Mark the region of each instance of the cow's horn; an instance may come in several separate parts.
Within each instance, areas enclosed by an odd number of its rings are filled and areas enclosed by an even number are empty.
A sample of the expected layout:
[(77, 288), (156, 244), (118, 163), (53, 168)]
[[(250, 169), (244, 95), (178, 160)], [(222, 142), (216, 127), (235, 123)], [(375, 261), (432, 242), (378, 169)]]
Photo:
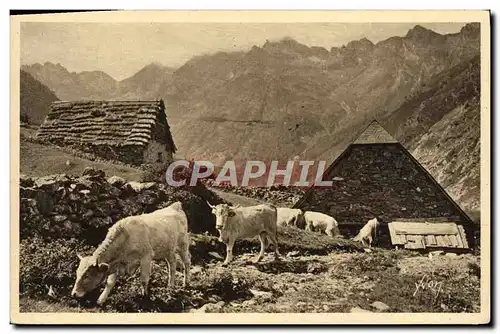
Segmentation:
[(77, 252), (76, 254), (79, 259), (82, 260), (83, 257)]
[(207, 203), (209, 207), (213, 209), (215, 207), (213, 206), (207, 201), (205, 202)]

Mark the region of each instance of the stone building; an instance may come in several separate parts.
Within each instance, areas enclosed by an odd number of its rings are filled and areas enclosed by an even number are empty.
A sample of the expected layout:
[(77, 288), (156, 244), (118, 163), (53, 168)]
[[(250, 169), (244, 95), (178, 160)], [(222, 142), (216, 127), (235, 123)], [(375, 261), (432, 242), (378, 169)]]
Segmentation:
[(347, 235), (354, 236), (369, 219), (376, 217), (382, 222), (380, 231), (388, 242), (390, 242), (387, 224), (396, 221), (415, 221), (441, 223), (446, 222), (454, 222), (464, 227), (468, 238), (468, 245), (473, 245), (473, 233), (478, 231), (478, 227), (425, 169), (409, 152), (376, 121), (372, 121), (367, 127), (326, 170), (323, 179), (334, 181), (332, 186), (310, 187), (302, 198), (293, 207), (305, 210), (318, 211), (333, 216)]
[(166, 117), (165, 106), (163, 100), (157, 101), (57, 101), (52, 103), (51, 108), (43, 123), (37, 131), (36, 139), (40, 141), (73, 148), (109, 160), (119, 161), (127, 164), (136, 165), (155, 163), (166, 163), (172, 159), (176, 149)]

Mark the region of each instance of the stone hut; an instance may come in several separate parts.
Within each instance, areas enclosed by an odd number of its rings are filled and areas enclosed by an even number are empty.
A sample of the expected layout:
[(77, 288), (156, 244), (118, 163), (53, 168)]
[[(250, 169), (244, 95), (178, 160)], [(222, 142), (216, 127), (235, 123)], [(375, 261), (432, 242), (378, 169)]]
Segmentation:
[(333, 181), (332, 186), (310, 187), (305, 194), (293, 207), (305, 210), (319, 211), (332, 216), (339, 222), (339, 226), (347, 236), (354, 236), (368, 220), (377, 217), (382, 224), (380, 230), (382, 242), (384, 237), (389, 244), (390, 240), (387, 224), (396, 221), (414, 221), (439, 223), (452, 222), (464, 227), (469, 245), (473, 245), (473, 233), (478, 231), (478, 227), (414, 157), (376, 121), (372, 121), (358, 137), (353, 141), (325, 171), (323, 179)]
[(52, 103), (51, 108), (43, 123), (37, 131), (36, 139), (40, 141), (73, 148), (109, 160), (113, 160), (133, 165), (139, 165), (149, 163), (166, 163), (172, 159), (176, 149), (166, 117), (165, 106), (163, 100), (157, 101), (57, 101)]

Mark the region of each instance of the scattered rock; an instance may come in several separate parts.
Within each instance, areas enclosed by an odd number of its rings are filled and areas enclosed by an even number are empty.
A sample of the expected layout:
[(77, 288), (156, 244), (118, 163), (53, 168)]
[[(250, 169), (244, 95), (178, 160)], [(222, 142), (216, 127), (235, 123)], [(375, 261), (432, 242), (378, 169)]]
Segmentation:
[(255, 290), (253, 289), (248, 290), (255, 296), (253, 297), (259, 298), (265, 300), (269, 300), (271, 299), (273, 295), (271, 292)]
[(47, 293), (49, 297), (54, 298), (52, 299), (57, 299), (57, 295), (53, 287), (52, 288), (52, 284), (49, 288), (48, 293)]
[(126, 180), (121, 177), (117, 176), (111, 176), (111, 177), (107, 179), (107, 182), (112, 185), (116, 187), (122, 187), (126, 182)]
[(307, 303), (303, 302), (299, 302), (295, 304), (297, 307), (303, 307), (307, 305)]
[(208, 252), (209, 255), (215, 258), (222, 260), (225, 259), (222, 256), (215, 252)]
[(257, 304), (255, 303), (257, 302), (253, 299), (249, 299), (251, 300), (245, 300), (242, 304), (242, 306), (249, 306)]
[(436, 256), (444, 254), (444, 251), (440, 250), (436, 251), (432, 251), (428, 254), (432, 254), (432, 256)]
[(105, 172), (101, 170), (97, 170), (91, 167), (86, 167), (82, 173), (82, 176), (89, 176), (103, 178), (105, 177)]
[(458, 255), (456, 253), (448, 252), (445, 254), (447, 257), (457, 257)]
[(336, 181), (342, 181), (345, 179), (341, 177), (335, 177), (331, 180)]
[(56, 223), (60, 223), (64, 222), (67, 218), (67, 216), (63, 215), (56, 215), (53, 217), (53, 221)]
[(322, 307), (325, 312), (326, 312), (330, 311), (330, 307), (328, 305), (324, 304)]
[(286, 256), (289, 257), (296, 257), (300, 256), (300, 252), (296, 250), (294, 251), (292, 251), (288, 252)]
[(370, 305), (379, 311), (385, 311), (389, 309), (390, 309), (390, 307), (384, 303), (379, 301), (376, 301), (371, 304)]
[(198, 265), (194, 265), (196, 266), (191, 267), (190, 272), (192, 274), (197, 274), (202, 272), (203, 270), (204, 269), (200, 266)]
[(368, 253), (372, 253), (372, 250), (368, 248), (367, 248), (363, 250), (365, 251), (364, 252)]
[(322, 264), (318, 262), (313, 262), (307, 265), (307, 273), (317, 274), (320, 273), (325, 270), (325, 266)]
[(363, 309), (359, 307), (353, 307), (352, 309), (351, 307), (350, 313), (374, 313), (368, 310)]

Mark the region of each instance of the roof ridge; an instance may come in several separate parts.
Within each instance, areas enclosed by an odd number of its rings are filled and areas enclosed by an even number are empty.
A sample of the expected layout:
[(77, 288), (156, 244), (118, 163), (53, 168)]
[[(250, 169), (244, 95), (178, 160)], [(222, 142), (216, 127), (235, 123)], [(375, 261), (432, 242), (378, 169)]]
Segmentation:
[(375, 117), (365, 128), (350, 144), (371, 144), (394, 143), (399, 143), (399, 141), (391, 135), (379, 121)]

